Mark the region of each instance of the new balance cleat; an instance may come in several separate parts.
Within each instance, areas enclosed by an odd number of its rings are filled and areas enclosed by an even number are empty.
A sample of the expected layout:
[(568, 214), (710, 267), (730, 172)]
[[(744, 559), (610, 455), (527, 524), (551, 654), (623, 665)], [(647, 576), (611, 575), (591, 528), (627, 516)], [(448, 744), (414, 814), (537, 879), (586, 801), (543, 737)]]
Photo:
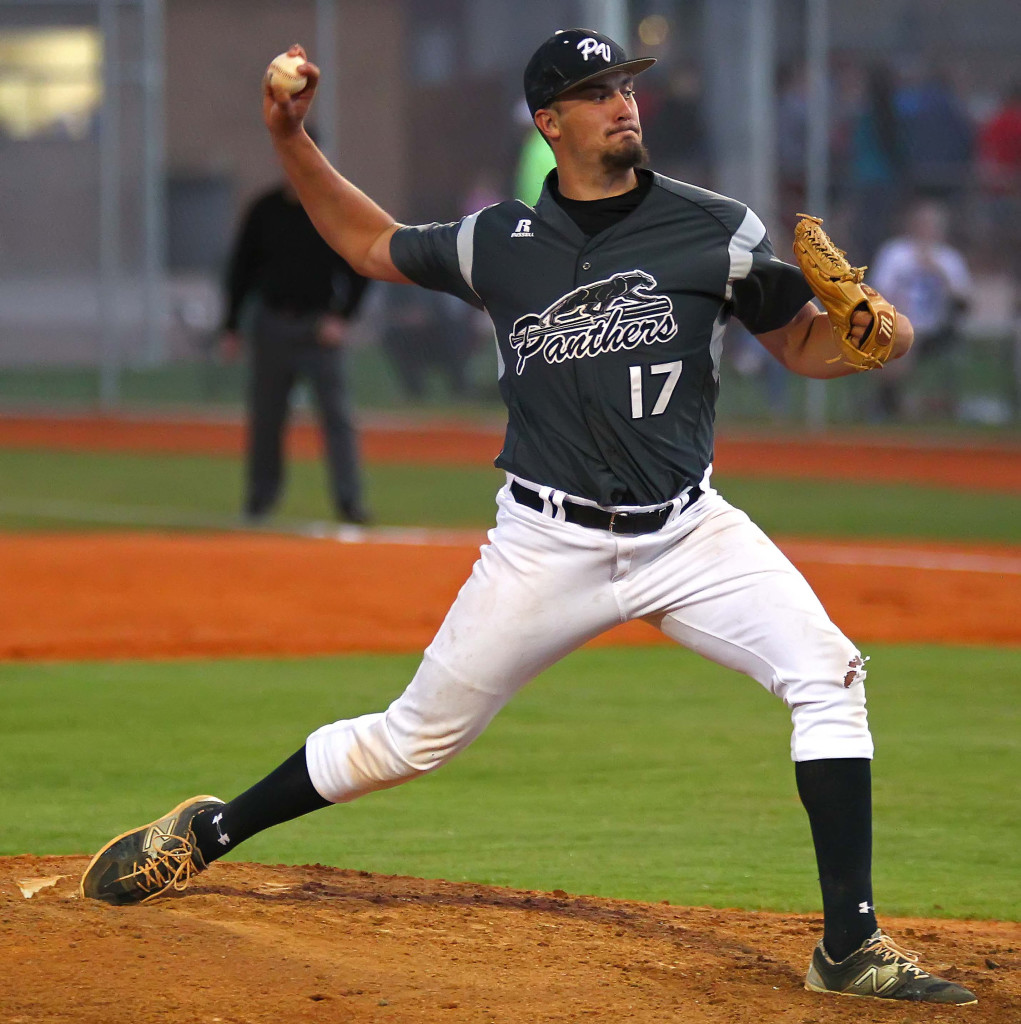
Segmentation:
[(207, 867), (197, 847), (191, 825), (196, 815), (204, 810), (223, 805), (223, 801), (211, 796), (195, 796), (183, 802), (157, 820), (119, 835), (106, 844), (93, 858), (82, 877), (80, 891), (82, 896), (120, 905), (145, 902), (171, 889), (183, 891), (192, 878)]
[(975, 1004), (979, 1001), (971, 991), (950, 981), (931, 975), (918, 965), (918, 954), (900, 947), (879, 929), (844, 961), (834, 962), (828, 956), (821, 940), (816, 946), (804, 987), (814, 992), (852, 996), (959, 1005)]

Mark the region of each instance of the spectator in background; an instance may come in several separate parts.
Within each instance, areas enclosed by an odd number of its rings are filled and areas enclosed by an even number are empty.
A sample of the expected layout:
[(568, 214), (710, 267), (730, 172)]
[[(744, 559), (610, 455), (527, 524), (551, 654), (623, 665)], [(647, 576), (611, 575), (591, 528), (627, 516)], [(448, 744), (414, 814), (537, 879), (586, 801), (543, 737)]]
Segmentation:
[[(414, 404), (428, 400), (431, 380), (435, 377), (441, 379), (450, 398), (461, 400), (477, 397), (471, 375), (471, 359), (483, 334), (493, 334), (488, 316), (445, 293), (384, 284), (381, 342), (383, 350), (394, 369), (404, 398)], [(484, 168), (475, 174), (461, 203), (461, 215), (468, 215), (507, 198), (501, 191), (496, 173)], [(534, 202), (547, 171), (540, 160), (532, 170), (542, 174), (536, 185)], [(532, 125), (531, 133), (547, 152), (552, 167), (552, 152)]]
[(903, 135), (908, 183), (915, 193), (954, 202), (960, 199), (969, 181), (974, 150), (974, 127), (964, 106), (947, 77), (934, 71), (901, 88), (896, 97), (897, 110)]
[(668, 89), (660, 102), (653, 105), (643, 102), (643, 139), (654, 161), (662, 173), (680, 180), (702, 185), (708, 178), (708, 137), (701, 109), (702, 88), (698, 70), (690, 65), (684, 65), (670, 76)]
[(959, 251), (948, 243), (948, 218), (945, 206), (936, 200), (922, 198), (909, 210), (904, 233), (887, 241), (878, 251), (869, 277), (871, 285), (908, 317), (915, 329), (915, 342), (907, 358), (885, 366), (882, 373), (875, 375), (879, 415), (883, 418), (898, 418), (915, 411), (906, 407), (903, 382), (918, 362), (925, 362), (949, 353), (959, 341), (958, 325), (962, 314), (967, 310), (971, 287), (971, 278), (965, 259)]
[(979, 159), (982, 183), (992, 194), (1017, 195), (1021, 190), (1021, 78), (1010, 85), (1002, 105), (982, 127), (979, 137)]
[(849, 132), (847, 166), (851, 208), (852, 247), (850, 255), (855, 263), (870, 263), (881, 242), (892, 234), (897, 212), (903, 201), (905, 157), (903, 130), (895, 104), (895, 82), (890, 69), (882, 64), (874, 64), (866, 70), (858, 114), (853, 117)]
[(780, 222), (784, 225), (792, 223), (797, 213), (804, 210), (806, 205), (807, 106), (807, 84), (803, 65), (796, 64), (787, 67), (779, 73), (777, 87), (777, 154)]
[(514, 178), (514, 197), (529, 206), (534, 206), (540, 194), (544, 180), (549, 172), (556, 164), (551, 149), (542, 136), (536, 129), (526, 104), (522, 101), (515, 108), (515, 120), (523, 130), (522, 141)]
[(471, 323), (459, 309), (462, 303), (441, 292), (410, 288), (400, 285), (385, 285), (386, 293), (384, 326), (382, 332), (382, 347), (394, 368), (404, 396), (409, 401), (418, 403), (426, 400), (429, 393), (429, 381), (435, 371), (443, 380), (451, 398), (462, 399), (471, 397), (471, 383), (469, 375), (469, 357), (474, 346), (470, 331)]
[(253, 524), (265, 519), (277, 505), (284, 478), (284, 436), (294, 388), (300, 377), (307, 380), (314, 394), (323, 433), (332, 503), (339, 520), (362, 525), (369, 520), (363, 501), (356, 433), (351, 417), (345, 379), (344, 346), (349, 321), (358, 309), (368, 283), (328, 246), (312, 224), (289, 183), (260, 195), (246, 212), (235, 241), (226, 276), (226, 312), (220, 341), (226, 358), (233, 358), (241, 348), (243, 335), (249, 343), (250, 369), (247, 399), (247, 435), (245, 519)]
[[(771, 357), (739, 321), (733, 318), (727, 326), (723, 341), (723, 348), (736, 372), (741, 376), (755, 381), (761, 389), (761, 396), (765, 403), (765, 411), (774, 422), (781, 422), (791, 415), (790, 386), (790, 374), (778, 361)], [(758, 399), (749, 397), (742, 401), (742, 407), (745, 413), (755, 415), (755, 405)]]
[(471, 182), (462, 205), (462, 212), (466, 214), (471, 213), (504, 200), (508, 197), (498, 183), (499, 176), (491, 170), (483, 168), (476, 173)]
[(983, 126), (978, 137), (978, 161), (987, 225), (987, 236), (998, 240), (1000, 249), (1010, 254), (1014, 274), (1021, 277), (1021, 154), (1021, 78), (1010, 86), (1001, 106)]

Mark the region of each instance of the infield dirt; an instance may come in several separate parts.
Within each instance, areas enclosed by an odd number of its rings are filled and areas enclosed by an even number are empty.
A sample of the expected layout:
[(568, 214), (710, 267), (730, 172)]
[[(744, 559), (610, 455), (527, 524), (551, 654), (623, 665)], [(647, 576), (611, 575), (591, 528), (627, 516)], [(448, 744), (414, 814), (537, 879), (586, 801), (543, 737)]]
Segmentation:
[[(816, 917), (648, 904), (361, 873), (322, 867), (217, 863), (186, 892), (141, 907), (117, 908), (77, 898), (76, 885), (86, 857), (0, 858), (0, 949), (3, 965), (0, 1021), (122, 1024), (188, 1024), (230, 1022), (398, 1022), (402, 1024), (630, 1021), (690, 1024), (832, 1024), (858, 1022), (1009, 1024), (1021, 1018), (1021, 926), (1010, 923), (889, 919), (884, 923), (904, 944), (923, 950), (925, 967), (968, 985), (981, 999), (977, 1006), (958, 1008), (872, 1002), (811, 994), (801, 988), (807, 963), (822, 922)], [(26, 899), (21, 886), (53, 882)]]
[[(1021, 925), (1015, 922), (883, 919), (888, 932), (922, 954), (926, 968), (961, 981), (980, 995), (978, 1006), (957, 1009), (816, 996), (801, 988), (811, 949), (822, 928), (820, 917), (648, 904), (352, 872), (330, 867), (218, 863), (186, 892), (141, 907), (115, 908), (77, 898), (77, 881), (88, 857), (0, 857), (0, 1023), (159, 1024), (277, 1022), (462, 1022), (633, 1021), (719, 1024), (964, 1021), (999, 1024), (1021, 1021)], [(359, 544), (227, 532), (215, 535), (123, 534), (0, 536), (0, 659), (19, 660), (421, 649), (427, 643), (474, 559), (482, 534), (440, 547), (394, 544), (370, 534)], [(789, 539), (780, 543), (808, 577), (837, 622), (857, 640), (1020, 643), (1018, 548), (826, 544)], [(993, 489), (1017, 490), (1017, 452), (990, 455), (901, 457), (888, 478), (908, 479), (922, 468), (933, 483), (953, 473), (959, 486), (977, 464)], [(799, 474), (840, 472), (838, 458), (815, 455), (799, 469), (788, 446), (784, 466)], [(613, 632), (603, 642), (659, 642), (655, 632), (639, 624)], [(470, 451), (456, 437), (436, 461), (463, 460)], [(0, 443), (44, 444), (37, 433), (17, 441), (0, 426)], [(89, 446), (80, 423), (69, 445)], [(748, 450), (749, 465), (776, 465)], [(167, 444), (166, 427), (150, 436)], [(52, 446), (61, 432), (46, 426)]]

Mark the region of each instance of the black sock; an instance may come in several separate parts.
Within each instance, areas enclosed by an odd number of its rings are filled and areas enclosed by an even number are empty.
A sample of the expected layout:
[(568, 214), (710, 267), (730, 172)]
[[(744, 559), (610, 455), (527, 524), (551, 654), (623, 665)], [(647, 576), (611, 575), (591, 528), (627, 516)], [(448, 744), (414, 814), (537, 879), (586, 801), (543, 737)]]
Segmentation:
[(210, 809), (196, 816), (192, 826), (200, 853), (207, 864), (221, 857), (251, 836), (270, 827), (330, 805), (313, 787), (307, 768), (304, 746), (262, 780), (220, 808)]
[(871, 817), (871, 777), (869, 760), (845, 758), (796, 762), (795, 769), (798, 792), (809, 817), (817, 861), (824, 908), (824, 945), (830, 958), (836, 961), (843, 960), (877, 929), (871, 879), (872, 826)]

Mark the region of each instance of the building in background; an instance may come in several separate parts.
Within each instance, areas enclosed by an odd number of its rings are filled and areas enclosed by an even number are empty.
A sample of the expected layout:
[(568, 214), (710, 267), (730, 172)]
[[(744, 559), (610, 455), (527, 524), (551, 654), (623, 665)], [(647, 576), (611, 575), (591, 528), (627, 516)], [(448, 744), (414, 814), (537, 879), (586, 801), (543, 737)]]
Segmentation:
[[(410, 221), (457, 218), (482, 179), (495, 195), (512, 195), (523, 134), (515, 118), (522, 65), (537, 42), (556, 28), (608, 17), (627, 27), (629, 49), (661, 58), (638, 91), (655, 164), (751, 202), (764, 216), (782, 248), (791, 190), (805, 185), (792, 170), (800, 144), (777, 133), (797, 111), (796, 94), (780, 104), (782, 84), (796, 82), (804, 57), (808, 0), (515, 0), (296, 0), (285, 5), (261, 0), (99, 0), (73, 3), (0, 0), (0, 173), (7, 201), (0, 205), (0, 366), (109, 365), (113, 370), (197, 357), (201, 339), (218, 320), (216, 283), (238, 212), (276, 176), (275, 160), (260, 118), (259, 81), (268, 59), (294, 41), (303, 41), (324, 70), (323, 92), (317, 103), (324, 146), (355, 183), (362, 182), (400, 219)], [(861, 150), (855, 134), (862, 113), (864, 68), (883, 68), (892, 76), (902, 117), (923, 112), (938, 80), (941, 102), (976, 139), (1006, 94), (1021, 45), (1021, 24), (1011, 0), (856, 0), (831, 3), (828, 9), (830, 91), (828, 225), (850, 244), (862, 215)], [(905, 168), (905, 173), (940, 175), (939, 187), (955, 194), (952, 240), (967, 249), (992, 204), (969, 157)], [(748, 137), (758, 138), (763, 160), (740, 163)], [(922, 121), (903, 132), (910, 148)], [(774, 89), (748, 93), (760, 81), (776, 82)], [(769, 32), (753, 31), (764, 13)]]

